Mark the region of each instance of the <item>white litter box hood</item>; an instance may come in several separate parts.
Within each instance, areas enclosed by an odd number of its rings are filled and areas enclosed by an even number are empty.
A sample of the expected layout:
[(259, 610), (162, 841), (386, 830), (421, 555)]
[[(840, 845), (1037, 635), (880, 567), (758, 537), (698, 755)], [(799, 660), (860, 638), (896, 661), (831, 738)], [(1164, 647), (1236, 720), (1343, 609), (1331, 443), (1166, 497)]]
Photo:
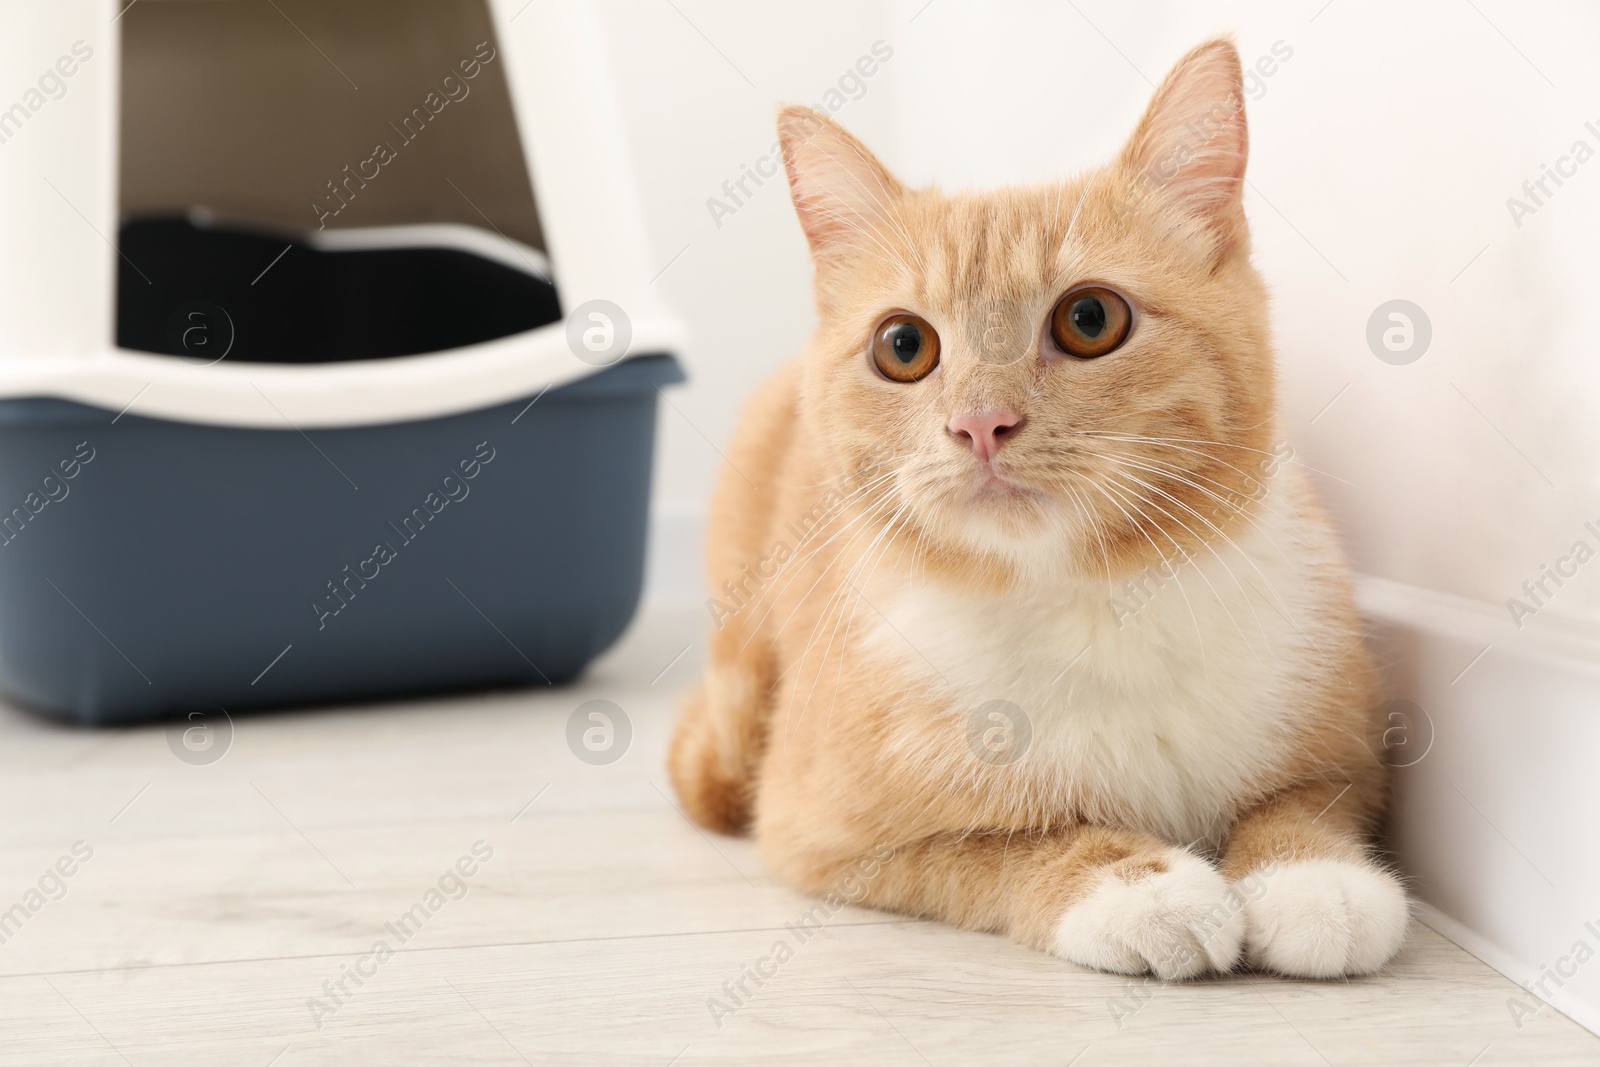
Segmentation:
[[(119, 13), (127, 0), (84, 0), (0, 15), (0, 67), (17, 72), (47, 71), (79, 41), (93, 56), (77, 64), (60, 97), (49, 98), (0, 145), (0, 203), (7, 204), (7, 238), (0, 254), (0, 397), (56, 397), (145, 416), (233, 426), (352, 426), (441, 416), (506, 402), (598, 371), (569, 350), (564, 322), (450, 351), (383, 359), (309, 365), (219, 363), (203, 367), (172, 357), (121, 350), (115, 346), (118, 211)], [(673, 352), (681, 348), (682, 325), (666, 311), (650, 286), (656, 273), (621, 131), (596, 14), (582, 0), (489, 0), (497, 39), (563, 310), (602, 298), (625, 310), (634, 334), (629, 354)], [(523, 252), (491, 230), (457, 226), (425, 226), (322, 233), (322, 247), (368, 247), (407, 242), (463, 248), (517, 267)]]

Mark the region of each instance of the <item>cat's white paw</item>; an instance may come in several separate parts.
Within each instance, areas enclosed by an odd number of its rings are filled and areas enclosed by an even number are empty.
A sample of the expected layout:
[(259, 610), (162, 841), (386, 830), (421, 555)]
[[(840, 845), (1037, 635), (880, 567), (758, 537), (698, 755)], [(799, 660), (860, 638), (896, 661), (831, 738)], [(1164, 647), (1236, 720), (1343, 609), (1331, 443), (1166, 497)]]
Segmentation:
[(1373, 865), (1330, 859), (1315, 859), (1283, 863), (1275, 872), (1255, 875), (1251, 884), (1257, 895), (1245, 901), (1247, 957), (1253, 967), (1295, 977), (1328, 978), (1376, 972), (1396, 954), (1404, 939), (1409, 915), (1405, 892), (1396, 878)]
[(1163, 859), (1167, 870), (1129, 878), (1106, 872), (1086, 897), (1069, 907), (1056, 926), (1054, 953), (1070, 961), (1103, 970), (1128, 974), (1153, 973), (1163, 979), (1189, 978), (1208, 971), (1229, 971), (1239, 959), (1244, 928), (1243, 915), (1226, 879), (1208, 863), (1191, 853), (1173, 848)]

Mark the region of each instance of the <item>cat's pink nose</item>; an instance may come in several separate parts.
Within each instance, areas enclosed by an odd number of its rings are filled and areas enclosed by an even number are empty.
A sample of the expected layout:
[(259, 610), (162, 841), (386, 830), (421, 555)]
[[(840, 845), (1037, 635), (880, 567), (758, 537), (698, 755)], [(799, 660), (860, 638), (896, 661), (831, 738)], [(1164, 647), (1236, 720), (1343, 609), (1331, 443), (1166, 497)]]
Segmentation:
[(1024, 421), (1020, 416), (1010, 410), (1001, 409), (991, 411), (960, 414), (950, 418), (946, 430), (959, 442), (970, 448), (979, 459), (986, 461), (991, 460), (1002, 445), (1020, 430)]

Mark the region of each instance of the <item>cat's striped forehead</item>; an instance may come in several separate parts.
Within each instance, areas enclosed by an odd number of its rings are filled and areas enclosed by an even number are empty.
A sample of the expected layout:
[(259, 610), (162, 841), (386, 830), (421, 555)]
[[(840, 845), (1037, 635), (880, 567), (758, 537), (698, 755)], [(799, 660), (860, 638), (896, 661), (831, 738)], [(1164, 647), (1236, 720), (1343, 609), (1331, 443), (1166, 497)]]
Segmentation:
[(907, 205), (907, 223), (918, 246), (910, 264), (918, 273), (918, 292), (932, 303), (947, 304), (976, 297), (1009, 304), (1030, 299), (1057, 282), (1066, 264), (1063, 245), (1073, 203), (1059, 204), (1065, 197), (1056, 192), (1042, 189), (920, 198)]

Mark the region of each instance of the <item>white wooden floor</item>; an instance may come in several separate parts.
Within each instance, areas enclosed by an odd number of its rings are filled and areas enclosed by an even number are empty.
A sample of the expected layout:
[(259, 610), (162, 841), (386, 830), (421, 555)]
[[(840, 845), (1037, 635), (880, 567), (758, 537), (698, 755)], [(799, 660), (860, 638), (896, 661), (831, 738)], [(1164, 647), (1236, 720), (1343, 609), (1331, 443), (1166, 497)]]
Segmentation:
[[(0, 1064), (279, 1064), (680, 1064), (1262, 1063), (1277, 1064), (1600, 1064), (1600, 1041), (1548, 1007), (1517, 1029), (1506, 1003), (1516, 987), (1423, 926), (1386, 976), (1323, 985), (1249, 976), (1172, 987), (1091, 973), (992, 937), (850, 909), (805, 943), (788, 929), (812, 904), (770, 880), (748, 842), (703, 836), (675, 810), (662, 767), (673, 699), (700, 665), (700, 614), (651, 614), (576, 688), (240, 718), (225, 756), (206, 766), (179, 761), (161, 728), (91, 734), (0, 707), (0, 912), (20, 903), (0, 945)], [(621, 706), (634, 728), (629, 751), (610, 766), (580, 762), (566, 744), (568, 717), (581, 702), (599, 698)], [(746, 997), (726, 992), (782, 938), (795, 952)], [(428, 892), (478, 841), (492, 856), (430, 901)], [(426, 918), (400, 938), (388, 927), (419, 902)], [(77, 842), (90, 859), (63, 863), (71, 877), (46, 876)], [(379, 940), (398, 950), (381, 959), (370, 954)]]

